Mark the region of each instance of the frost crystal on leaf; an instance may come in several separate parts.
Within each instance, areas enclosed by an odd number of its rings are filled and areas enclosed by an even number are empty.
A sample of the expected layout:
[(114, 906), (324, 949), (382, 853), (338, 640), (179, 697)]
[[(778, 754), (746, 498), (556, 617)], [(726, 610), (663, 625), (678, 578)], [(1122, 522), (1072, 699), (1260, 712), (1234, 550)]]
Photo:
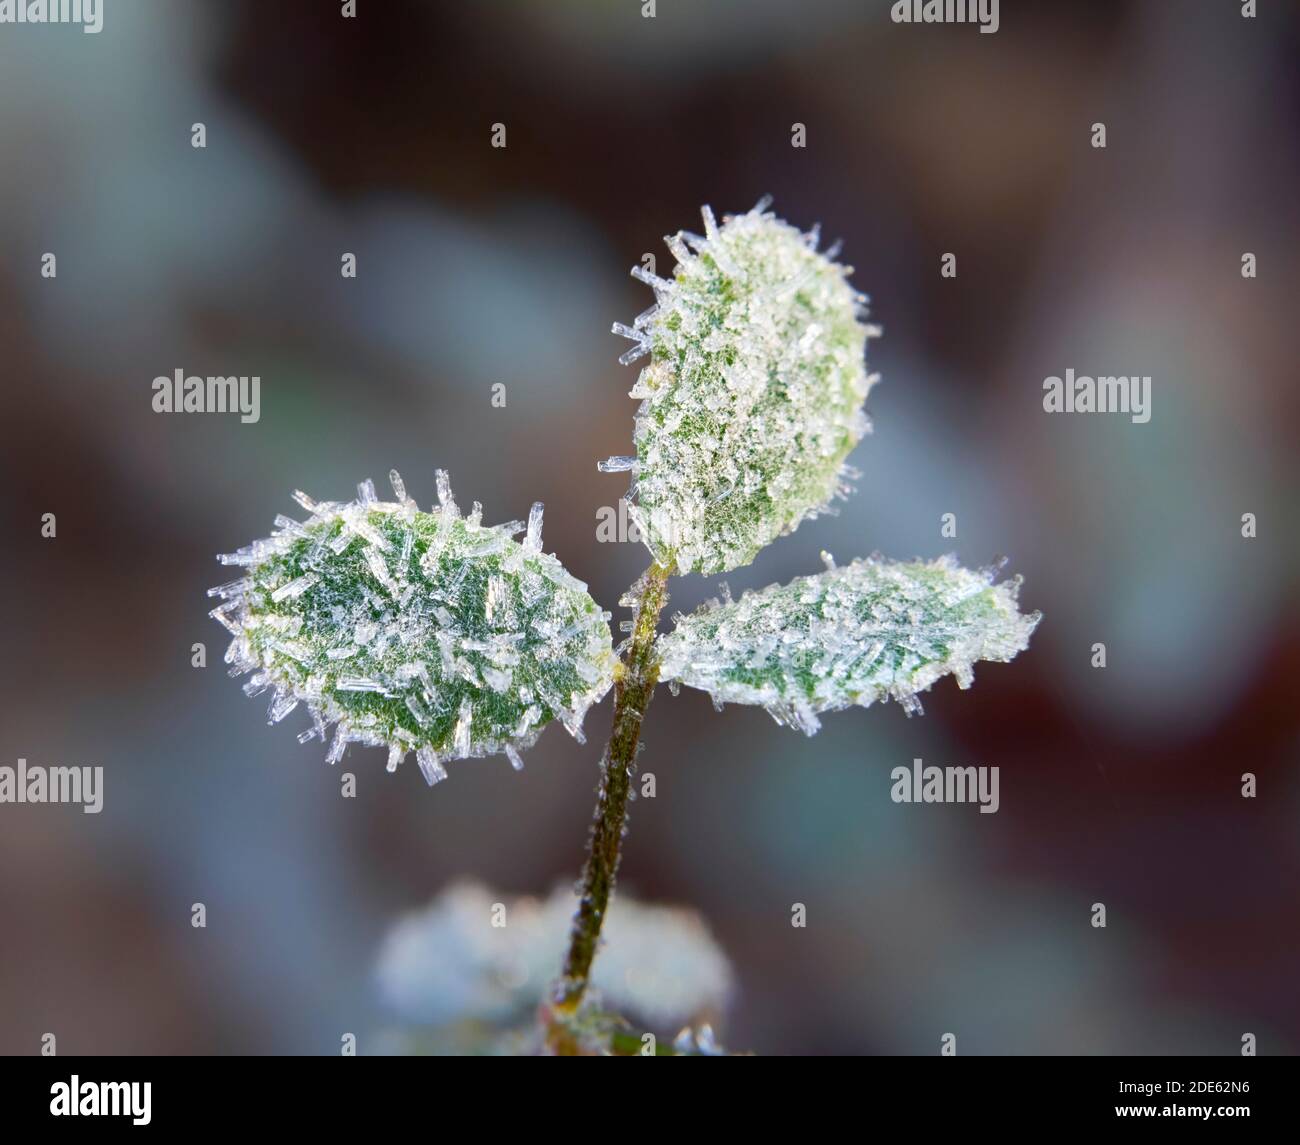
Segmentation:
[[(662, 562), (672, 555), (680, 572), (720, 573), (748, 564), (765, 545), (824, 509), (845, 486), (844, 459), (870, 427), (862, 406), (877, 376), (865, 372), (865, 342), (880, 331), (863, 323), (866, 299), (846, 282), (851, 271), (817, 250), (817, 231), (805, 235), (767, 211), (765, 202), (718, 225), (709, 207), (703, 209), (705, 236), (679, 234), (666, 240), (678, 263), (671, 281), (635, 268), (633, 274), (653, 287), (657, 303), (628, 326), (615, 323), (614, 331), (638, 343), (619, 360), (625, 363), (650, 355), (630, 395), (643, 400), (636, 417), (633, 515), (651, 551)], [(625, 458), (611, 458), (604, 471), (626, 468)]]
[(744, 595), (739, 601), (705, 608), (679, 620), (675, 629), (660, 640), (661, 678), (705, 690), (717, 701), (763, 705), (777, 721), (813, 734), (819, 727), (817, 713), (894, 698), (910, 713), (921, 710), (918, 694), (950, 672), (963, 690), (971, 685), (976, 660), (1008, 661), (1025, 648), (1041, 614), (1020, 614), (1017, 601), (1021, 578), (995, 583), (996, 570), (969, 571), (947, 556), (932, 562), (885, 562), (875, 557)]
[[(327, 759), (337, 763), (350, 742), (387, 747), (390, 772), (412, 751), (429, 783), (445, 777), (445, 761), (505, 751), (519, 767), (518, 748), (532, 745), (544, 724), (557, 718), (579, 739), (585, 711), (609, 689), (615, 664), (608, 620), (578, 581), (541, 550), (542, 506), (535, 504), (527, 522), (482, 526), (480, 506), (462, 518), (445, 473), (438, 471), (439, 508), (421, 513), (395, 471), (390, 476), (396, 501), (378, 501), (372, 483), (362, 482), (356, 502), (317, 502), (301, 492), (294, 497), (311, 515), (301, 522), (280, 516), (272, 536), (219, 559), (244, 568), (245, 576), (209, 591), (224, 601), (211, 614), (235, 636), (225, 657), (234, 675), (253, 672), (244, 689), (251, 696), (271, 689), (270, 722), (277, 722), (303, 703), (314, 724), (298, 738), (304, 742), (334, 727)], [(522, 545), (512, 537), (527, 530)]]

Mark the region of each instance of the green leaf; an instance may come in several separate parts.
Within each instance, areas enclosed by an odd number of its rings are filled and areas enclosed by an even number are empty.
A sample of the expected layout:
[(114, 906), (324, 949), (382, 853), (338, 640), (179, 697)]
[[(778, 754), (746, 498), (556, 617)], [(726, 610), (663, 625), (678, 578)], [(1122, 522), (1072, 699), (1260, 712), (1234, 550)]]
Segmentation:
[(661, 678), (708, 691), (716, 701), (762, 705), (781, 723), (793, 725), (811, 735), (819, 728), (818, 713), (894, 698), (910, 713), (921, 710), (918, 694), (949, 673), (962, 689), (970, 686), (977, 660), (1008, 661), (1026, 648), (1041, 614), (1021, 614), (1017, 602), (1021, 578), (995, 583), (995, 570), (968, 571), (946, 556), (931, 562), (888, 562), (875, 557), (744, 595), (739, 601), (711, 605), (678, 620), (675, 630), (660, 640)]
[(846, 282), (851, 271), (817, 250), (817, 232), (805, 235), (760, 205), (717, 226), (710, 208), (704, 208), (705, 236), (679, 234), (666, 240), (678, 262), (671, 281), (634, 269), (655, 291), (657, 304), (628, 327), (617, 323), (613, 329), (638, 343), (622, 360), (651, 355), (630, 395), (643, 399), (635, 421), (636, 458), (611, 458), (601, 469), (634, 471), (632, 515), (650, 550), (662, 564), (673, 558), (679, 572), (720, 573), (748, 564), (763, 547), (824, 509), (834, 496), (846, 490), (845, 458), (870, 427), (862, 406), (876, 377), (865, 371), (865, 342), (880, 331), (863, 323), (866, 299)]
[(504, 751), (516, 767), (523, 766), (517, 749), (531, 744), (545, 725), (556, 718), (579, 740), (584, 713), (611, 685), (615, 663), (608, 618), (554, 557), (541, 553), (541, 504), (534, 505), (529, 521), (484, 527), (479, 506), (463, 518), (440, 471), (438, 509), (421, 513), (395, 472), (391, 475), (397, 501), (379, 502), (369, 481), (361, 484), (357, 501), (318, 503), (301, 493), (295, 496), (311, 515), (304, 523), (279, 517), (277, 533), (221, 560), (246, 567), (245, 577), (211, 591), (225, 600), (212, 614), (234, 634), (227, 661), (254, 674), (244, 688), (251, 696), (272, 689), (271, 722), (277, 722), (303, 702), (314, 720), (303, 741), (336, 725), (328, 761), (337, 762), (350, 742), (388, 747), (390, 772), (413, 750), (429, 783), (445, 777), (444, 761)]

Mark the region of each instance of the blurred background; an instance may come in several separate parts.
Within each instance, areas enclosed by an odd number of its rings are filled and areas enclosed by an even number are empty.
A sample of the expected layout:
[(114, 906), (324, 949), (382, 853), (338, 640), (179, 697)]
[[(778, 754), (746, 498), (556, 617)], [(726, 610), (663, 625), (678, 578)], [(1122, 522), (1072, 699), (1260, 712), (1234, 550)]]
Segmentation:
[[(832, 715), (811, 741), (750, 709), (715, 713), (702, 693), (657, 697), (643, 738), (658, 797), (634, 803), (620, 885), (643, 900), (698, 910), (733, 963), (736, 988), (720, 1040), (762, 1053), (934, 1054), (947, 1031), (967, 1053), (1237, 1053), (1247, 1031), (1269, 1055), (1300, 1049), (1300, 817), (1296, 499), (1300, 462), (1295, 346), (1300, 9), (1268, 0), (1247, 20), (1235, 0), (1093, 0), (1072, 4), (1001, 3), (1000, 30), (891, 24), (887, 0), (660, 0), (648, 19), (639, 0), (538, 0), (468, 5), (361, 0), (352, 20), (333, 1), (106, 2), (103, 31), (0, 25), (0, 348), (3, 534), (0, 764), (103, 766), (105, 809), (0, 805), (0, 1052), (30, 1054), (54, 1031), (60, 1053), (329, 1053), (401, 1022), (376, 990), (375, 960), (391, 925), (464, 876), (511, 894), (545, 894), (579, 873), (610, 702), (589, 714), (586, 747), (550, 729), (516, 775), (503, 757), (462, 763), (430, 791), (411, 762), (389, 777), (381, 751), (353, 748), (337, 769), (228, 681), (206, 587), (230, 578), (213, 558), (268, 532), (295, 488), (336, 500), (395, 466), (427, 506), (438, 466), (496, 522), (546, 502), (546, 543), (609, 609), (648, 561), (641, 545), (597, 541), (597, 517), (626, 491), (626, 476), (596, 474), (596, 459), (630, 451), (634, 370), (615, 364), (627, 344), (607, 332), (652, 302), (626, 271), (649, 251), (668, 272), (661, 236), (772, 194), (780, 215), (838, 238), (885, 335), (871, 346), (874, 434), (857, 450), (858, 494), (728, 578), (733, 593), (820, 569), (818, 555), (958, 556), (972, 566), (1006, 553), (1044, 623), (1013, 665), (983, 665), (969, 693), (944, 680), (912, 720), (895, 706)], [(1001, 810), (892, 804), (889, 771), (913, 760), (1001, 768)], [(1152, 376), (1153, 419), (1045, 415), (1041, 381), (1065, 371)], [(261, 421), (152, 413), (151, 380), (175, 372), (261, 376)], [(697, 575), (676, 581), (670, 610), (690, 610), (719, 586)], [(340, 770), (357, 775), (357, 798), (340, 798)], [(358, 279), (340, 277), (342, 253), (357, 254)], [(1094, 121), (1107, 124), (1107, 149), (1089, 146)], [(957, 254), (958, 278), (939, 276), (943, 253)], [(40, 276), (42, 253), (57, 254), (58, 278)]]

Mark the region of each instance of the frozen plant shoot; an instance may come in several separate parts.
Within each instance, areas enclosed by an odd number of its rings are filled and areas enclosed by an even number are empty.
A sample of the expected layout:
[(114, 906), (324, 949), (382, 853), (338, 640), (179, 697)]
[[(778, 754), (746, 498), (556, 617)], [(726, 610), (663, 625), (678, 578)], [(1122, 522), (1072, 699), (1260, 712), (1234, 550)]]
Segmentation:
[(919, 695), (946, 674), (967, 689), (977, 660), (1008, 661), (1026, 648), (1040, 615), (1018, 611), (1019, 578), (998, 583), (995, 568), (967, 571), (952, 558), (894, 563), (875, 556), (838, 566), (824, 553), (825, 571), (674, 617), (672, 632), (657, 633), (670, 575), (719, 574), (749, 564), (763, 548), (849, 493), (847, 455), (871, 428), (862, 406), (877, 377), (865, 369), (867, 299), (853, 290), (833, 250), (771, 214), (766, 199), (745, 214), (718, 220), (704, 207), (702, 236), (683, 232), (666, 240), (678, 263), (670, 279), (632, 269), (655, 292), (655, 305), (615, 331), (636, 343), (620, 361), (646, 360), (636, 382), (635, 454), (600, 462), (602, 472), (631, 471), (630, 510), (651, 553), (650, 567), (619, 603), (634, 611), (629, 638), (613, 649), (608, 614), (541, 544), (541, 505), (523, 522), (484, 526), (479, 505), (463, 516), (440, 470), (437, 508), (421, 511), (393, 472), (393, 500), (380, 500), (367, 480), (352, 502), (317, 502), (298, 492), (307, 520), (278, 517), (273, 535), (222, 558), (243, 576), (212, 591), (222, 602), (212, 613), (234, 636), (226, 658), (250, 695), (269, 691), (272, 723), (304, 705), (312, 721), (299, 739), (321, 738), (334, 764), (351, 743), (386, 747), (390, 771), (412, 752), (430, 784), (445, 777), (448, 761), (504, 752), (516, 768), (545, 725), (556, 719), (581, 742), (583, 715), (613, 686), (615, 702), (591, 841), (562, 971), (546, 1009), (545, 1045), (560, 1054), (619, 1052), (610, 1016), (601, 1012), (587, 991), (618, 864), (642, 721), (659, 680), (705, 690), (716, 701), (761, 705), (780, 723), (814, 734), (822, 713), (894, 699), (910, 713), (921, 711)]

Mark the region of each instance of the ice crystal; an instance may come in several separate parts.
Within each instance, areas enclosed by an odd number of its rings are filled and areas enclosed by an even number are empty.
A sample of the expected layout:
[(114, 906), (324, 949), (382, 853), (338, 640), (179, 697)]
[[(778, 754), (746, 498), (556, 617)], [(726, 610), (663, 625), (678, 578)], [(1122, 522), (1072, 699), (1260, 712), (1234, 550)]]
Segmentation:
[(245, 568), (245, 576), (210, 591), (224, 601), (211, 614), (235, 636), (226, 657), (233, 674), (254, 673), (244, 688), (251, 695), (273, 689), (269, 718), (276, 723), (303, 702), (314, 723), (299, 739), (322, 738), (334, 724), (327, 760), (337, 763), (350, 743), (387, 746), (390, 772), (412, 751), (429, 784), (445, 777), (445, 761), (505, 751), (516, 768), (523, 765), (517, 749), (531, 745), (545, 724), (556, 718), (579, 739), (584, 712), (610, 688), (614, 666), (609, 617), (554, 557), (541, 552), (542, 507), (534, 504), (527, 521), (484, 527), (478, 505), (468, 517), (461, 516), (444, 471), (437, 472), (439, 508), (420, 512), (395, 470), (390, 476), (396, 501), (379, 501), (371, 481), (361, 483), (355, 502), (318, 502), (299, 492), (294, 497), (311, 515), (303, 522), (278, 517), (276, 533), (220, 560)]
[[(496, 1022), (531, 1016), (548, 997), (567, 938), (577, 899), (569, 888), (558, 888), (546, 899), (499, 896), (479, 883), (465, 881), (449, 886), (427, 907), (398, 921), (385, 938), (375, 969), (383, 1000), (410, 1021), (438, 1024), (467, 1019)], [(622, 894), (609, 908), (602, 951), (594, 969), (593, 984), (604, 1003), (662, 1028), (721, 1014), (733, 990), (732, 967), (697, 914), (680, 908), (644, 904)], [(492, 926), (497, 901), (505, 908), (505, 926)]]
[(851, 269), (833, 262), (834, 251), (817, 252), (817, 231), (805, 234), (768, 212), (766, 200), (748, 212), (717, 223), (710, 208), (703, 208), (704, 236), (680, 233), (665, 240), (678, 262), (671, 281), (634, 267), (633, 274), (653, 287), (657, 302), (630, 326), (615, 324), (614, 331), (637, 342), (620, 360), (625, 363), (650, 355), (630, 395), (643, 399), (635, 422), (636, 459), (614, 457), (600, 467), (607, 472), (632, 467), (635, 521), (653, 554), (662, 561), (674, 555), (678, 571), (716, 574), (748, 564), (766, 544), (823, 510), (844, 487), (846, 456), (870, 428), (862, 406), (876, 378), (865, 369), (865, 342), (880, 331), (864, 323), (866, 299), (846, 282)]
[(675, 629), (660, 640), (662, 678), (706, 690), (718, 704), (728, 701), (764, 706), (779, 723), (793, 725), (811, 735), (819, 728), (818, 713), (895, 698), (910, 713), (921, 710), (918, 694), (949, 673), (962, 689), (970, 686), (976, 660), (1008, 661), (1025, 648), (1041, 614), (1020, 614), (1017, 601), (1021, 578), (996, 583), (996, 569), (969, 571), (947, 556), (931, 562), (887, 562), (875, 557), (836, 568), (826, 556), (827, 571), (745, 594), (739, 601), (709, 606), (678, 620)]

